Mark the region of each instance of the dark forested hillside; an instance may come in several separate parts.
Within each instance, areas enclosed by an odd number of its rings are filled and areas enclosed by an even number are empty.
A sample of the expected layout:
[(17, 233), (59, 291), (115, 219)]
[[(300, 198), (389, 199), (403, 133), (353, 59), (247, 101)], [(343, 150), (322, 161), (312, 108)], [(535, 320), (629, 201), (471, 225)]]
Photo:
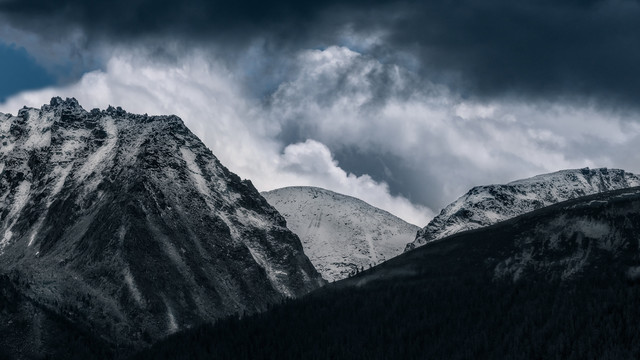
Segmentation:
[[(4, 340), (0, 349), (0, 359), (32, 359), (43, 358), (42, 353), (47, 354), (46, 358), (55, 359), (89, 359), (112, 358), (117, 356), (118, 349), (88, 331), (84, 328), (67, 320), (64, 315), (76, 310), (68, 307), (60, 308), (61, 315), (49, 309), (58, 304), (45, 304), (39, 303), (19, 293), (18, 289), (29, 285), (18, 277), (14, 272), (11, 276), (0, 273), (0, 317), (3, 321), (0, 325), (0, 337)], [(38, 338), (37, 344), (32, 343), (31, 338)]]
[(285, 302), (266, 312), (241, 319), (233, 318), (176, 334), (137, 356), (138, 359), (187, 358), (244, 359), (456, 359), (487, 358), (592, 359), (620, 359), (640, 357), (640, 281), (640, 190), (636, 188), (601, 194), (559, 204), (487, 228), (459, 234), (424, 246), (344, 281), (335, 283), (298, 300)]

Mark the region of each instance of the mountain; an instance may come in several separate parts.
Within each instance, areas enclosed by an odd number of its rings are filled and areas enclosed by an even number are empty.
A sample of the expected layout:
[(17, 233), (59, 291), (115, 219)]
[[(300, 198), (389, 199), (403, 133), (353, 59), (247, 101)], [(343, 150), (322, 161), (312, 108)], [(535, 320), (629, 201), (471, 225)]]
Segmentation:
[(289, 359), (317, 358), (382, 359), (631, 359), (640, 357), (640, 310), (637, 306), (640, 290), (640, 187), (597, 194), (549, 206), (491, 226), (464, 232), (422, 246), (345, 280), (330, 284), (302, 298), (290, 301), (267, 312), (242, 318), (231, 318), (174, 335), (137, 355), (137, 359), (173, 358), (259, 359), (266, 358)]
[(262, 193), (266, 200), (284, 216), (290, 229), (300, 237), (305, 252), (315, 267), (326, 280), (333, 281), (343, 279), (356, 272), (396, 256), (400, 254), (419, 228), (385, 211), (370, 205), (359, 199), (316, 187), (288, 187)]
[(620, 170), (603, 168), (597, 169), (582, 168), (584, 169), (565, 170), (516, 181), (503, 185), (491, 185), (474, 187), (461, 197), (446, 207), (423, 228), (417, 234), (414, 241), (408, 244), (405, 251), (411, 250), (432, 241), (463, 231), (475, 229), (497, 223), (531, 211), (563, 201), (601, 192), (632, 187), (640, 185), (640, 176)]
[(86, 111), (73, 99), (54, 98), (40, 109), (24, 108), (15, 116), (0, 113), (0, 271), (24, 306), (0, 315), (0, 333), (17, 333), (25, 335), (19, 343), (7, 344), (7, 337), (0, 338), (0, 348), (12, 348), (14, 357), (36, 357), (64, 347), (54, 341), (60, 336), (58, 329), (72, 326), (75, 332), (93, 335), (112, 348), (137, 349), (171, 333), (238, 312), (253, 313), (285, 298), (301, 296), (325, 283), (304, 254), (298, 237), (287, 229), (284, 218), (262, 198), (252, 184), (227, 170), (177, 116), (133, 115), (119, 108)]

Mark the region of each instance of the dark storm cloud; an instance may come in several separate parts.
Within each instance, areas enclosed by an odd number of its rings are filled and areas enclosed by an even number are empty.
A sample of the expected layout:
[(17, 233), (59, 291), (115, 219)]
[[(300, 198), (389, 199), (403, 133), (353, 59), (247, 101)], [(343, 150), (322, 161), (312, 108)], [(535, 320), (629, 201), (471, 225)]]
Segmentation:
[(0, 0), (0, 11), (8, 15), (14, 26), (27, 27), (46, 35), (57, 36), (60, 32), (76, 27), (82, 28), (89, 36), (97, 38), (104, 37), (119, 40), (128, 40), (139, 37), (164, 35), (185, 39), (208, 39), (220, 35), (237, 38), (256, 35), (263, 35), (278, 30), (283, 30), (279, 35), (289, 34), (293, 38), (306, 29), (321, 9), (330, 4), (318, 2), (303, 2), (292, 0), (284, 0), (273, 2), (254, 0), (222, 1), (194, 0), (133, 0), (95, 1), (73, 0), (54, 1), (38, 0)]
[(605, 100), (621, 100), (634, 103), (640, 88), (640, 27), (640, 3), (634, 0), (588, 1), (495, 1), (456, 1), (455, 5), (433, 2), (422, 6), (421, 15), (409, 16), (406, 21), (398, 23), (391, 39), (393, 43), (409, 46), (415, 43), (426, 69), (447, 70), (445, 74), (456, 77), (463, 90), (471, 91), (475, 95), (497, 95), (509, 92), (517, 95), (572, 96), (576, 95), (599, 98)]
[(436, 180), (432, 177), (417, 176), (416, 169), (402, 157), (386, 152), (372, 153), (363, 153), (356, 147), (345, 146), (334, 150), (334, 157), (342, 168), (346, 169), (358, 176), (366, 174), (379, 181), (383, 181), (388, 184), (390, 194), (394, 196), (402, 195), (414, 203), (427, 205), (437, 209), (451, 200), (447, 198), (441, 193), (429, 191), (425, 191), (425, 189), (440, 187)]
[(336, 32), (346, 25), (363, 34), (376, 30), (385, 30), (385, 35), (376, 50), (387, 55), (399, 51), (409, 52), (419, 58), (420, 72), (430, 78), (454, 87), (467, 96), (490, 97), (503, 95), (581, 98), (586, 97), (598, 100), (633, 103), (640, 88), (640, 2), (632, 0), (579, 1), (575, 0), (543, 1), (474, 0), (405, 2), (351, 0), (338, 2), (331, 0), (308, 2), (293, 0), (266, 1), (148, 0), (87, 1), (81, 0), (54, 1), (44, 0), (5, 0), (0, 2), (0, 11), (7, 15), (13, 26), (27, 28), (43, 35), (58, 36), (60, 31), (80, 27), (90, 38), (104, 38), (117, 41), (130, 41), (137, 38), (165, 36), (190, 41), (220, 41), (229, 43), (266, 36), (278, 46), (310, 47), (331, 45), (337, 38)]

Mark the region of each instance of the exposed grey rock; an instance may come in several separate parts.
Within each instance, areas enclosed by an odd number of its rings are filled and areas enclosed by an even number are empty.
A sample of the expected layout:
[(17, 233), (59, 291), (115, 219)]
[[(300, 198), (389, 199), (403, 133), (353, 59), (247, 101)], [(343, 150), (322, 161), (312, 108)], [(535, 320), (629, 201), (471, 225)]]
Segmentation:
[[(189, 131), (177, 116), (132, 115), (117, 107), (87, 112), (73, 99), (54, 98), (40, 109), (24, 108), (15, 116), (0, 113), (0, 270), (17, 283), (29, 285), (18, 288), (24, 297), (84, 329), (101, 335), (106, 341), (135, 349), (175, 331), (237, 312), (256, 312), (283, 298), (301, 296), (325, 283), (304, 254), (298, 237), (287, 229), (284, 218), (262, 198), (252, 184), (227, 170), (194, 134)], [(38, 347), (39, 338), (33, 337), (30, 345)]]

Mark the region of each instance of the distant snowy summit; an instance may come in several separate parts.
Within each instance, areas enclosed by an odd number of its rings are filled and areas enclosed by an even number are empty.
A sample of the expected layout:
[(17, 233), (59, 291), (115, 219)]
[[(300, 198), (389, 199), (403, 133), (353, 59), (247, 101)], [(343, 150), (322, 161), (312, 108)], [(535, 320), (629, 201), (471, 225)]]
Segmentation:
[(640, 176), (617, 169), (609, 169), (605, 168), (595, 169), (584, 168), (582, 169), (564, 170), (512, 182), (505, 185), (491, 185), (474, 187), (461, 197), (446, 207), (425, 227), (418, 232), (414, 241), (408, 244), (405, 251), (421, 246), (431, 241), (437, 240), (456, 233), (479, 228), (494, 224), (549, 205), (583, 196), (607, 191), (640, 186)]
[(406, 244), (413, 239), (419, 228), (387, 212), (356, 198), (315, 187), (289, 187), (262, 193), (269, 203), (273, 206), (285, 217), (288, 227), (300, 237), (305, 253), (325, 280), (334, 281), (342, 279), (359, 270), (364, 269), (401, 254)]

